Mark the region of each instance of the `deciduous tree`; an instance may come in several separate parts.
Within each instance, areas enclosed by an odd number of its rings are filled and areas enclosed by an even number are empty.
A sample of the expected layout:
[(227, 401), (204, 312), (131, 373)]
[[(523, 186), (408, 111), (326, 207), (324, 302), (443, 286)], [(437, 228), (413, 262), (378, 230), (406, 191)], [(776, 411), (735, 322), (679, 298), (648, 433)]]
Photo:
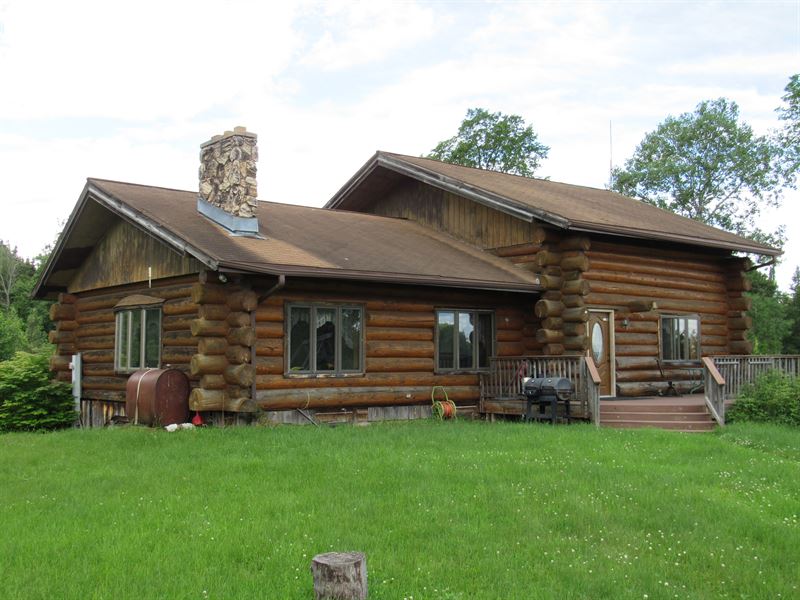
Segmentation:
[(439, 143), (427, 157), (463, 166), (474, 167), (531, 177), (542, 161), (546, 158), (550, 148), (539, 142), (537, 134), (519, 115), (506, 115), (500, 112), (491, 113), (483, 108), (469, 109), (455, 136)]
[(750, 126), (740, 121), (737, 103), (723, 98), (700, 102), (693, 112), (667, 118), (653, 131), (647, 134), (622, 169), (616, 169), (612, 175), (612, 189), (665, 209), (708, 224), (774, 244), (779, 244), (782, 231), (762, 232), (755, 225), (755, 220), (763, 207), (780, 205), (782, 180), (778, 163), (779, 154), (775, 146), (767, 137), (755, 135)]

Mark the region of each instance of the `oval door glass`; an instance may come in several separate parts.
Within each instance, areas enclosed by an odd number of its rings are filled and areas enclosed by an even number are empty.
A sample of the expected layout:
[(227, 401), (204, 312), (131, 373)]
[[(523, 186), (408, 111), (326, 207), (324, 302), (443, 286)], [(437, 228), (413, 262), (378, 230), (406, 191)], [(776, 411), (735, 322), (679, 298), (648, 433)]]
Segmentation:
[(591, 338), (593, 358), (596, 364), (600, 364), (604, 358), (603, 353), (604, 347), (603, 330), (601, 324), (596, 321), (593, 325)]

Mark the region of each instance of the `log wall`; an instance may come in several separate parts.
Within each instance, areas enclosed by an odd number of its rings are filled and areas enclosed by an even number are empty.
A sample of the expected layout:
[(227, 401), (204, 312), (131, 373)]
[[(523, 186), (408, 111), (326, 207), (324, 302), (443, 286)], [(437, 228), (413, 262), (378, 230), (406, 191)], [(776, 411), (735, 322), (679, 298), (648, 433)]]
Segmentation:
[[(450, 399), (462, 407), (477, 405), (479, 398), (478, 376), (474, 373), (435, 373), (434, 333), (436, 308), (491, 309), (495, 311), (496, 334), (496, 353), (501, 356), (517, 356), (539, 348), (532, 336), (532, 321), (525, 315), (532, 315), (533, 299), (530, 295), (449, 291), (430, 288), (410, 288), (367, 285), (328, 284), (300, 282), (288, 285), (283, 291), (262, 301), (255, 312), (256, 328), (256, 403), (263, 411), (280, 411), (300, 408), (312, 410), (431, 404), (432, 386), (444, 386)], [(364, 351), (365, 369), (364, 374), (332, 376), (287, 375), (284, 359), (286, 302), (311, 302), (354, 303), (364, 306), (365, 346)]]
[[(125, 402), (125, 386), (129, 374), (117, 374), (114, 368), (115, 319), (113, 307), (126, 296), (138, 293), (165, 299), (162, 308), (162, 341), (161, 364), (189, 373), (190, 360), (196, 352), (197, 341), (193, 337), (190, 330), (191, 320), (197, 316), (198, 306), (191, 301), (192, 284), (197, 276), (169, 279), (153, 282), (152, 288), (139, 285), (119, 286), (109, 290), (60, 295), (57, 302), (51, 306), (51, 316), (57, 327), (50, 335), (51, 342), (56, 343), (56, 352), (51, 359), (51, 367), (57, 374), (57, 379), (68, 382), (72, 379), (69, 367), (72, 354), (81, 351), (83, 359), (83, 372), (82, 395), (84, 399), (107, 402)], [(110, 415), (121, 413), (106, 410)]]

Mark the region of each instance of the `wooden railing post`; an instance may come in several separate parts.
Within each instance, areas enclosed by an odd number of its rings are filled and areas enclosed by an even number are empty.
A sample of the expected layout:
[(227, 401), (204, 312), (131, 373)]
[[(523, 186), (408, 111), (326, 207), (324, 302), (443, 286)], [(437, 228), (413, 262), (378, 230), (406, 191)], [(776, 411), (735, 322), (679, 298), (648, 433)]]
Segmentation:
[(585, 356), (583, 363), (589, 377), (584, 377), (586, 389), (587, 400), (593, 423), (598, 427), (600, 423), (599, 388), (601, 381), (599, 373), (591, 356)]
[(704, 368), (704, 395), (706, 404), (715, 419), (720, 426), (724, 426), (725, 422), (725, 389), (726, 381), (720, 373), (715, 364), (713, 359), (709, 357), (703, 357), (702, 361)]

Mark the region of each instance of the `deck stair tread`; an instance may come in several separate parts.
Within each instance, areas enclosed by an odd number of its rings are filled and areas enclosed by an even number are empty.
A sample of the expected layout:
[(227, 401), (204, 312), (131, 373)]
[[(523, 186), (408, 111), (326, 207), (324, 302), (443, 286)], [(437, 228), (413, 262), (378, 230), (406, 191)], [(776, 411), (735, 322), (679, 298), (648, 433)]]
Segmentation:
[(716, 423), (703, 402), (696, 398), (680, 397), (675, 399), (665, 398), (634, 400), (612, 400), (601, 401), (600, 408), (600, 426), (619, 428), (637, 428), (646, 427), (693, 432), (711, 431), (715, 429)]

